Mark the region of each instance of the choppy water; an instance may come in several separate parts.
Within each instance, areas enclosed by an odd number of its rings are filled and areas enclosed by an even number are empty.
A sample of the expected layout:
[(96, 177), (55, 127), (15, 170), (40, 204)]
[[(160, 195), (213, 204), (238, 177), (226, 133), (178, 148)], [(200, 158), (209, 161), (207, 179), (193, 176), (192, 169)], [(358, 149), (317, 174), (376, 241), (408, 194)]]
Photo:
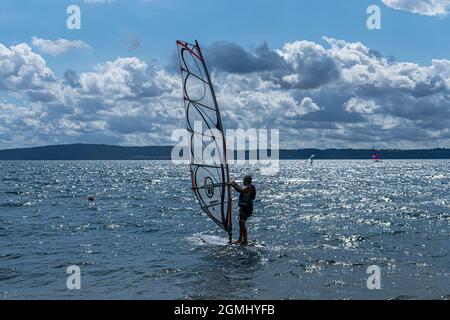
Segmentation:
[[(260, 176), (255, 168), (240, 168), (244, 172), (253, 172), (259, 192), (254, 215), (250, 221), (249, 235), (255, 246), (245, 248), (213, 244), (226, 235), (201, 213), (190, 189), (188, 168), (165, 162), (79, 162), (0, 162), (0, 297), (4, 299), (25, 298), (72, 298), (193, 299), (212, 298), (237, 299), (329, 299), (448, 298), (450, 294), (450, 175), (450, 161), (387, 161), (377, 164), (366, 161), (316, 161), (313, 167), (302, 161), (286, 161), (281, 163), (281, 171), (276, 177)], [(81, 289), (73, 291), (66, 289), (66, 267), (77, 264), (81, 269)], [(381, 267), (381, 290), (367, 290), (367, 268), (370, 264)], [(86, 198), (90, 193), (96, 196), (95, 204), (89, 205)], [(209, 244), (199, 239), (214, 239)]]

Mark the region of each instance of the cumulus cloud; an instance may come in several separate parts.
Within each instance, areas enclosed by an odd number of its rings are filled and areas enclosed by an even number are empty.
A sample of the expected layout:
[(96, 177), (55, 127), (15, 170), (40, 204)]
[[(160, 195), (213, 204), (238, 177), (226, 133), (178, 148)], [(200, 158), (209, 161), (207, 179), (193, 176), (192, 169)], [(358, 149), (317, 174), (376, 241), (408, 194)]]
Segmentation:
[(216, 75), (215, 79), (223, 85), (217, 86), (217, 95), (221, 105), (221, 110), (224, 114), (223, 119), (227, 128), (266, 128), (272, 126), (284, 130), (285, 123), (294, 119), (298, 119), (300, 116), (320, 110), (319, 106), (313, 102), (311, 98), (307, 97), (300, 99), (296, 99), (290, 90), (282, 90), (276, 85), (266, 81), (256, 74), (243, 76), (229, 74), (227, 75)]
[(179, 87), (175, 82), (174, 79), (167, 76), (165, 71), (151, 68), (144, 62), (137, 58), (120, 58), (97, 66), (95, 72), (88, 72), (80, 74), (79, 79), (80, 89), (78, 91), (84, 95), (93, 96), (98, 96), (113, 100), (134, 100), (161, 96), (166, 92)]
[(0, 90), (13, 90), (36, 89), (43, 88), (45, 84), (54, 80), (54, 75), (50, 68), (48, 68), (45, 60), (39, 55), (33, 52), (31, 48), (26, 44), (23, 43), (15, 46), (7, 47), (0, 43)]
[(370, 114), (374, 114), (380, 107), (372, 100), (363, 100), (353, 97), (351, 99), (347, 101), (344, 105), (346, 111), (350, 113)]
[(35, 37), (32, 37), (32, 44), (39, 52), (50, 55), (55, 57), (63, 54), (72, 50), (86, 50), (90, 48), (90, 46), (84, 42), (80, 40), (69, 40), (61, 38), (57, 40), (48, 40)]
[(296, 42), (285, 44), (281, 50), (278, 50), (278, 54), (281, 56), (289, 67), (289, 73), (282, 76), (281, 78), (282, 82), (290, 87), (295, 87), (305, 89), (315, 88), (326, 84), (338, 79), (340, 75), (340, 72), (335, 60), (330, 55), (322, 46), (312, 42), (304, 41), (296, 41)]
[(63, 77), (64, 80), (63, 81), (64, 84), (74, 88), (82, 86), (81, 85), (79, 81), (79, 77), (77, 73), (73, 70), (69, 69), (64, 72)]
[(284, 62), (280, 56), (274, 51), (269, 49), (268, 44), (265, 43), (255, 49), (254, 52), (249, 52), (237, 44), (226, 42), (218, 42), (205, 50), (205, 54), (207, 55), (209, 64), (216, 70), (234, 73), (243, 73), (241, 74), (273, 70), (283, 67)]
[[(437, 147), (448, 146), (450, 142), (450, 61), (445, 59), (433, 60), (427, 67), (409, 62), (394, 62), (359, 42), (349, 42), (325, 37), (322, 44), (305, 41), (296, 41), (272, 50), (266, 43), (254, 50), (246, 50), (236, 44), (219, 43), (205, 51), (207, 62), (213, 66), (212, 77), (226, 128), (279, 128), (282, 147), (366, 147), (375, 144), (381, 147)], [(0, 90), (3, 96), (0, 100), (0, 146), (5, 147), (58, 143), (84, 142), (135, 145), (169, 144), (172, 129), (185, 127), (184, 111), (180, 97), (181, 85), (178, 73), (135, 57), (121, 58), (99, 64), (87, 73), (67, 69), (60, 78), (55, 76), (42, 57), (25, 44), (11, 47), (0, 45)], [(233, 61), (219, 61), (224, 52), (214, 52), (220, 47), (223, 51), (232, 52)]]
[(271, 50), (266, 42), (251, 52), (234, 43), (222, 42), (218, 42), (205, 50), (208, 62), (214, 70), (237, 74), (260, 73), (264, 72), (267, 79), (277, 82), (280, 86), (284, 86), (290, 88), (300, 88), (307, 89), (314, 88), (333, 81), (339, 78), (339, 70), (335, 62), (329, 54), (322, 46), (312, 42), (304, 41), (299, 41), (285, 44), (283, 48), (279, 50)]
[(429, 16), (438, 16), (447, 15), (450, 9), (450, 0), (382, 0), (386, 5), (394, 9), (407, 11), (418, 14)]

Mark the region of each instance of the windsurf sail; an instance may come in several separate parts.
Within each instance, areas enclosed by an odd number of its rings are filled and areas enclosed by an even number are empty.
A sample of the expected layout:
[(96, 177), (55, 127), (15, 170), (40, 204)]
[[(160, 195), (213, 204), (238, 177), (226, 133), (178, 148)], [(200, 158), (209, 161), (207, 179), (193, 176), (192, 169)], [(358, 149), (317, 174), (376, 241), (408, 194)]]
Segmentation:
[(374, 146), (372, 149), (372, 160), (375, 162), (380, 162), (381, 160), (381, 156), (380, 151), (377, 151)]
[(310, 164), (313, 165), (314, 157), (315, 159), (315, 154), (314, 154), (310, 156), (309, 161), (310, 159)]
[[(228, 233), (230, 241), (232, 236), (232, 203), (229, 166), (227, 160), (227, 151), (223, 125), (210, 75), (197, 40), (194, 45), (183, 41), (177, 41), (182, 80), (183, 99), (186, 117), (187, 129), (190, 135), (190, 168), (192, 184), (192, 188), (203, 211), (218, 225)], [(206, 160), (203, 156), (213, 149), (214, 156)]]

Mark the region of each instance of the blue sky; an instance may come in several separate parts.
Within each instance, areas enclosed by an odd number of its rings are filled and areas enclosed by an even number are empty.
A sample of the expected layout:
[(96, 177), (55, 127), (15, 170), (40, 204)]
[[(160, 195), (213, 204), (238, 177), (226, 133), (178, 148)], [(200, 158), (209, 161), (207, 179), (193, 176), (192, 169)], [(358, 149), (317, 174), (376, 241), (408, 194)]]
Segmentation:
[[(34, 75), (43, 83), (14, 87), (6, 72), (0, 75), (0, 102), (5, 110), (19, 108), (15, 119), (0, 118), (0, 148), (58, 143), (89, 142), (124, 144), (166, 144), (168, 129), (136, 124), (135, 130), (116, 127), (125, 112), (119, 110), (121, 95), (116, 102), (107, 98), (110, 93), (98, 83), (106, 84), (97, 74), (114, 70), (128, 70), (143, 62), (140, 78), (145, 77), (161, 94), (141, 100), (127, 96), (131, 113), (141, 111), (150, 123), (161, 122), (154, 118), (155, 106), (172, 105), (176, 87), (166, 88), (166, 84), (175, 79), (167, 66), (173, 63), (176, 39), (192, 40), (197, 38), (206, 49), (213, 48), (219, 43), (234, 44), (240, 48), (227, 46), (227, 50), (242, 50), (251, 57), (257, 56), (255, 50), (266, 42), (269, 51), (285, 51), (283, 58), (301, 78), (309, 72), (320, 75), (324, 63), (341, 75), (325, 81), (326, 75), (315, 80), (319, 86), (309, 87), (299, 84), (271, 89), (272, 100), (284, 97), (302, 110), (296, 113), (301, 119), (283, 129), (287, 132), (302, 131), (307, 138), (297, 137), (294, 144), (286, 143), (288, 147), (367, 146), (376, 143), (381, 146), (433, 147), (448, 144), (450, 134), (430, 115), (448, 116), (448, 72), (446, 62), (435, 66), (433, 60), (449, 60), (450, 42), (446, 41), (446, 35), (450, 29), (450, 20), (445, 12), (450, 8), (448, 0), (384, 0), (322, 0), (310, 1), (288, 0), (213, 0), (183, 1), (179, 0), (51, 1), (18, 1), (4, 0), (0, 5), (0, 43), (9, 50), (14, 46), (25, 44), (31, 49), (32, 60), (42, 58), (48, 71), (39, 67)], [(344, 57), (356, 42), (386, 58), (390, 62), (373, 63), (364, 58), (357, 61), (380, 69), (379, 76), (370, 83), (357, 82), (345, 70), (353, 67)], [(267, 73), (246, 74), (219, 68), (220, 62), (210, 67), (217, 73), (217, 80), (223, 80), (222, 105), (231, 103), (226, 97), (227, 81), (236, 81), (237, 75), (255, 81), (266, 80)], [(67, 30), (66, 25), (66, 7), (72, 4), (80, 5), (83, 24), (81, 30)], [(370, 30), (366, 27), (367, 7), (374, 4), (381, 8), (382, 30)], [(423, 141), (408, 140), (406, 126), (400, 122), (402, 116), (424, 130)], [(406, 73), (411, 81), (419, 81), (412, 86), (429, 94), (405, 93), (402, 82), (391, 85), (393, 80)], [(63, 85), (68, 70), (82, 81), (80, 89), (64, 90)], [(392, 77), (387, 89), (394, 92), (379, 98), (373, 93), (383, 85), (380, 79)], [(180, 122), (180, 113), (168, 115), (158, 113), (170, 129)], [(304, 68), (297, 70), (289, 55), (312, 54), (309, 60), (300, 61)], [(353, 124), (365, 122), (374, 130), (366, 137), (355, 131)], [(331, 49), (331, 42), (325, 39), (343, 40), (349, 47)], [(49, 44), (69, 47), (53, 55), (48, 49)], [(114, 93), (137, 89), (118, 82)], [(255, 93), (262, 89), (248, 88), (250, 94), (240, 101), (256, 99)], [(47, 116), (36, 119), (23, 119), (38, 110)], [(370, 139), (377, 132), (376, 125), (391, 133)], [(30, 137), (20, 139), (18, 130), (30, 130)], [(304, 41), (293, 50), (283, 49), (286, 44), (292, 44)], [(311, 98), (313, 114), (303, 110)], [(417, 105), (415, 110), (403, 110), (405, 103)], [(416, 64), (415, 71), (406, 65), (398, 66), (396, 62)], [(307, 62), (320, 57), (324, 59), (310, 67)], [(425, 112), (431, 111), (425, 120), (417, 117)], [(122, 121), (137, 121), (128, 114)], [(396, 121), (397, 132), (387, 123)], [(229, 125), (246, 126), (237, 120)], [(50, 43), (64, 38), (65, 43)], [(155, 83), (164, 78), (165, 85)], [(143, 104), (147, 105), (145, 110), (137, 108)], [(88, 87), (97, 80), (96, 88)], [(401, 102), (394, 91), (404, 98)], [(436, 85), (443, 89), (437, 93)], [(386, 112), (393, 118), (386, 119)], [(344, 86), (339, 94), (338, 86)], [(53, 74), (43, 76), (40, 72)], [(356, 85), (359, 91), (351, 90)]]
[[(174, 49), (174, 39), (200, 39), (203, 45), (208, 45), (216, 41), (224, 41), (235, 42), (245, 47), (253, 47), (267, 41), (271, 47), (278, 48), (285, 43), (301, 39), (319, 42), (323, 36), (352, 41), (362, 41), (367, 46), (378, 50), (385, 55), (393, 55), (396, 59), (427, 64), (434, 58), (447, 58), (450, 51), (450, 42), (445, 40), (445, 30), (450, 30), (450, 18), (432, 18), (390, 8), (378, 0), (318, 0), (314, 1), (280, 0), (197, 0), (194, 6), (191, 1), (173, 0), (155, 0), (151, 1), (133, 0), (117, 0), (110, 3), (87, 3), (82, 1), (26, 0), (18, 2), (7, 0), (2, 3), (0, 23), (3, 44), (11, 44), (29, 42), (32, 36), (48, 39), (64, 38), (71, 39), (80, 39), (90, 44), (93, 48), (80, 59), (78, 54), (70, 55), (50, 62), (53, 67), (64, 71), (69, 64), (72, 68), (87, 69), (96, 63), (115, 58), (139, 54), (143, 58), (154, 58), (164, 62)], [(382, 30), (373, 31), (366, 29), (366, 8), (373, 3), (382, 7)], [(78, 4), (82, 11), (82, 30), (69, 30), (65, 27), (66, 9), (69, 4)], [(142, 44), (137, 53), (129, 53), (128, 46), (132, 37), (138, 37)]]

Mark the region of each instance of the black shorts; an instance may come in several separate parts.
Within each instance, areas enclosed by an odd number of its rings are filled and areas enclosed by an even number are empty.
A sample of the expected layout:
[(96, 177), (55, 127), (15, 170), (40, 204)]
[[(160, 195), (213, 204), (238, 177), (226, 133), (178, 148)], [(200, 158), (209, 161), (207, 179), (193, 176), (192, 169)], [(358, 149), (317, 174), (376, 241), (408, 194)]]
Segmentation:
[(240, 219), (246, 221), (252, 216), (253, 210), (251, 210), (240, 207), (239, 211), (239, 215)]

